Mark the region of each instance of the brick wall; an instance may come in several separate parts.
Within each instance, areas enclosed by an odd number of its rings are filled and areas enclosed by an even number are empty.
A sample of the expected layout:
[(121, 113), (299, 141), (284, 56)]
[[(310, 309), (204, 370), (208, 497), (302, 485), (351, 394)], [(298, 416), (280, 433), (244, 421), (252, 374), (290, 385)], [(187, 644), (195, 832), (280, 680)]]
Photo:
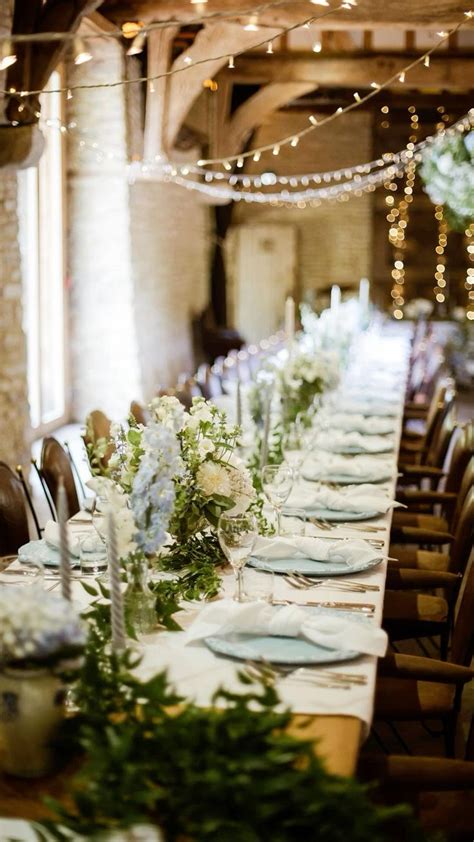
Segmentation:
[[(372, 242), (372, 221), (373, 194), (366, 194), (360, 198), (353, 198), (344, 203), (324, 204), (317, 208), (296, 209), (274, 208), (241, 204), (236, 207), (235, 223), (281, 222), (295, 224), (298, 230), (297, 262), (300, 291), (324, 288), (336, 283), (344, 287), (357, 287), (360, 277), (370, 275)], [(252, 164), (256, 171), (266, 165), (269, 171), (288, 174), (323, 171), (356, 164), (371, 159), (372, 149), (371, 116), (363, 112), (342, 117), (330, 125), (316, 130), (300, 141), (297, 149), (283, 147), (278, 158), (268, 154), (262, 158), (259, 164)], [(270, 118), (255, 135), (253, 146), (270, 143), (308, 125), (308, 113), (281, 111)]]
[[(14, 465), (20, 462), (27, 466), (29, 459), (29, 411), (27, 399), (26, 351), (25, 338), (22, 327), (21, 282), (21, 266), (18, 239), (17, 194), (17, 181), (15, 172), (0, 171), (0, 459)], [(0, 33), (9, 32), (11, 23), (11, 0), (0, 4)], [(0, 76), (0, 87), (5, 88), (5, 71)], [(0, 99), (0, 123), (3, 115), (3, 104)]]

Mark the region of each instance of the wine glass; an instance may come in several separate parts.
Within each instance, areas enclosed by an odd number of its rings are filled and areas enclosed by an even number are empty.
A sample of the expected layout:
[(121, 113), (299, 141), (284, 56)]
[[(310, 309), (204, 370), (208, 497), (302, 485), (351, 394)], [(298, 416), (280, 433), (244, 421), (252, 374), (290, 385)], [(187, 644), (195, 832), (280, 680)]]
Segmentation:
[(233, 569), (236, 577), (236, 590), (233, 599), (238, 602), (244, 601), (243, 586), (243, 569), (254, 547), (258, 534), (258, 528), (255, 516), (250, 513), (235, 515), (225, 513), (220, 516), (218, 524), (218, 539), (223, 552)]
[(279, 465), (267, 465), (262, 468), (262, 484), (263, 490), (268, 500), (273, 507), (276, 515), (277, 525), (277, 535), (281, 535), (281, 510), (283, 505), (289, 496), (293, 486), (294, 477), (292, 469), (288, 465), (283, 464)]
[(301, 469), (306, 455), (305, 450), (301, 424), (297, 419), (287, 432), (283, 439), (282, 446), (283, 454), (286, 461), (293, 471), (293, 478), (295, 485), (299, 481)]

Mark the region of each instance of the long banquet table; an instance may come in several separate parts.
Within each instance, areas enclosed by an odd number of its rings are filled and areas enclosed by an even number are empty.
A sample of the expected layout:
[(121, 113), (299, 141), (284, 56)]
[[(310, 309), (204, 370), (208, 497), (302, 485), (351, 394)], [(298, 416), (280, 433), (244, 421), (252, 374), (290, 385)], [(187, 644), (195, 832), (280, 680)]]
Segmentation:
[[(292, 731), (313, 741), (318, 752), (325, 760), (329, 771), (347, 776), (354, 772), (361, 743), (368, 733), (372, 719), (376, 674), (376, 657), (364, 655), (351, 663), (351, 672), (367, 676), (367, 684), (344, 691), (323, 688), (289, 679), (279, 682), (278, 689), (283, 704), (293, 711)], [(183, 632), (160, 632), (146, 636), (140, 674), (147, 677), (165, 668), (179, 692), (204, 706), (209, 705), (214, 691), (220, 684), (236, 690), (240, 687), (237, 676), (239, 664), (216, 656), (204, 646), (183, 646)], [(384, 485), (391, 496), (395, 495), (398, 455), (402, 424), (404, 397), (409, 351), (408, 336), (402, 333), (375, 335), (368, 333), (360, 341), (357, 353), (359, 361), (359, 381), (366, 390), (381, 383), (381, 376), (393, 375), (392, 394), (397, 393), (398, 414), (396, 418), (392, 459), (392, 478)], [(67, 791), (68, 774), (63, 772), (55, 776), (37, 781), (22, 781), (0, 776), (0, 816), (33, 820), (46, 814), (40, 798), (44, 794), (64, 795)], [(275, 576), (275, 598), (306, 600), (371, 603), (375, 604), (374, 621), (381, 625), (387, 562), (383, 561), (378, 567), (357, 576), (358, 581), (379, 585), (379, 592), (347, 593), (324, 586), (310, 592), (295, 591), (280, 577)], [(380, 531), (364, 530), (339, 526), (331, 532), (331, 537), (374, 538), (384, 542), (383, 555), (388, 555), (392, 514), (390, 509), (387, 514), (364, 523)], [(178, 616), (184, 629), (202, 607), (194, 603)], [(74, 581), (73, 598), (79, 603), (85, 603), (88, 599), (79, 581)], [(227, 596), (232, 592), (233, 578), (230, 574), (223, 577), (223, 589)], [(328, 533), (311, 526), (312, 534), (327, 537)], [(346, 378), (347, 388), (351, 389), (351, 371)], [(0, 818), (0, 840), (3, 826)], [(336, 665), (330, 669), (345, 669)]]

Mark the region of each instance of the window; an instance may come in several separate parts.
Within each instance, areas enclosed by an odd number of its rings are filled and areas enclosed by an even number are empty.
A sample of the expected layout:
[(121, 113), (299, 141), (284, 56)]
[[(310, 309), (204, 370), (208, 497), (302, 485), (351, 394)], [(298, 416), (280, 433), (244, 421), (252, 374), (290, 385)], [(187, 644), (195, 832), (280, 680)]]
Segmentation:
[[(64, 139), (60, 127), (63, 121), (63, 98), (61, 94), (44, 94), (41, 99), (42, 115), (40, 123), (45, 139), (45, 149), (38, 165), (19, 172), (19, 216), (24, 288), (24, 328), (27, 339), (28, 385), (32, 428), (40, 435), (67, 420), (66, 379), (65, 280), (64, 239)], [(50, 79), (49, 88), (53, 89), (61, 86), (61, 74), (55, 70)]]

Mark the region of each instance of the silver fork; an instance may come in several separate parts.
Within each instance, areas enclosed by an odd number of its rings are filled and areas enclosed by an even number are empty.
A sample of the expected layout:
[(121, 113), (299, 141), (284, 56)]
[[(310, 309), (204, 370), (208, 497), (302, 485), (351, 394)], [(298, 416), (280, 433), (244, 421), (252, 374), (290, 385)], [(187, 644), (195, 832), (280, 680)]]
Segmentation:
[[(324, 586), (325, 581), (321, 580), (315, 580), (309, 581), (304, 578), (300, 578), (295, 574), (290, 574), (284, 577), (285, 580), (291, 587), (302, 590), (312, 589)], [(365, 593), (365, 589), (358, 585), (345, 585), (344, 583), (340, 583), (333, 586), (329, 585), (329, 587), (346, 592)]]
[[(244, 666), (244, 673), (253, 680), (259, 680), (263, 679), (273, 684), (279, 678), (285, 678), (297, 672), (299, 668), (296, 668), (290, 672), (279, 674), (273, 670), (268, 669), (264, 671), (251, 662)], [(316, 674), (312, 675), (305, 675), (301, 674), (294, 677), (299, 680), (307, 681), (317, 687), (328, 689), (340, 689), (347, 690), (351, 689), (351, 685), (334, 679), (331, 677), (320, 677)]]
[(340, 586), (346, 586), (351, 590), (357, 590), (361, 592), (370, 591), (376, 592), (380, 591), (380, 586), (378, 585), (339, 578), (335, 579), (330, 578), (324, 579), (317, 579), (295, 572), (286, 575), (284, 578), (292, 585), (292, 579), (306, 587), (310, 587), (323, 585)]
[(362, 523), (356, 523), (352, 521), (345, 522), (341, 521), (336, 521), (330, 522), (324, 519), (313, 517), (309, 517), (309, 522), (324, 530), (331, 531), (341, 527), (353, 529), (357, 531), (374, 532), (385, 531), (385, 527), (377, 526), (371, 525), (373, 524), (362, 525)]
[(287, 665), (270, 663), (263, 659), (260, 661), (253, 660), (245, 662), (247, 666), (257, 671), (262, 675), (271, 677), (270, 678), (280, 677), (284, 678), (298, 673), (302, 677), (307, 674), (311, 678), (324, 678), (332, 681), (350, 685), (366, 685), (368, 680), (367, 676), (354, 673), (347, 673), (334, 671), (320, 667), (316, 667), (317, 671), (314, 669), (302, 666)]

